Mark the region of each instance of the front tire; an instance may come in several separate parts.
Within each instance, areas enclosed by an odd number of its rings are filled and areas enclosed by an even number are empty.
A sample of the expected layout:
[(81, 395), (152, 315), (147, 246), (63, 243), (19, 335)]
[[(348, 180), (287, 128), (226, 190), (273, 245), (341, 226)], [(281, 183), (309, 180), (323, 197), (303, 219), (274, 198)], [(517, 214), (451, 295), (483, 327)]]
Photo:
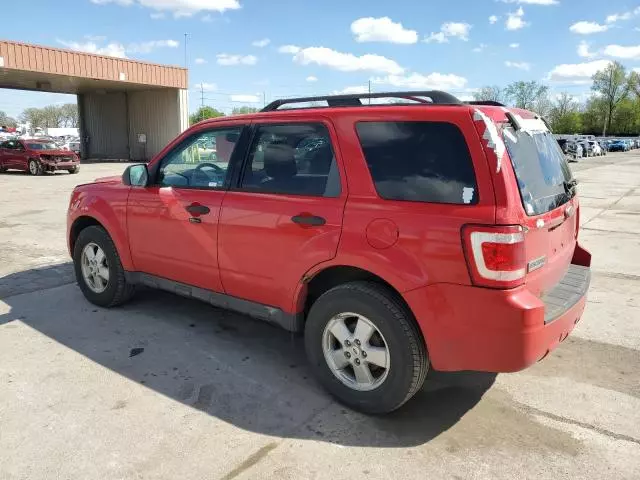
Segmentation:
[(43, 174), (43, 169), (41, 163), (34, 159), (30, 159), (28, 163), (28, 169), (30, 174), (34, 176), (38, 176)]
[(336, 287), (323, 294), (311, 307), (305, 327), (305, 345), (308, 358), (315, 375), (327, 390), (343, 403), (362, 412), (375, 414), (391, 412), (404, 404), (422, 387), (429, 367), (429, 361), (424, 340), (411, 314), (394, 293), (382, 285), (370, 282), (350, 282)]
[(126, 281), (125, 274), (116, 248), (110, 236), (102, 227), (90, 226), (81, 231), (75, 243), (73, 256), (74, 266), (77, 282), (84, 295), (91, 303), (103, 307), (111, 307), (119, 305), (129, 300), (134, 293), (135, 286)]
[(71, 168), (67, 171), (71, 174), (77, 174), (79, 172), (80, 168), (77, 166)]

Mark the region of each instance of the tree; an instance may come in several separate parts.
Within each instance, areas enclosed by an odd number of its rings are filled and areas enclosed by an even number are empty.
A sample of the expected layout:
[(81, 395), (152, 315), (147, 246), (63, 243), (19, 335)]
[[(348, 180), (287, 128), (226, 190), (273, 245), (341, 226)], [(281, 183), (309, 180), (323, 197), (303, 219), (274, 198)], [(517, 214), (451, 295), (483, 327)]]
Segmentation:
[(212, 107), (208, 106), (201, 106), (197, 111), (190, 115), (190, 124), (194, 124), (203, 120), (210, 118), (215, 118), (220, 117), (225, 115), (221, 112)]
[(582, 125), (582, 121), (578, 102), (569, 94), (565, 92), (558, 96), (549, 113), (549, 119), (552, 129), (555, 133), (570, 134), (574, 134), (580, 132)]
[(476, 101), (492, 101), (502, 103), (504, 100), (504, 93), (502, 89), (498, 86), (485, 86), (481, 88), (477, 91), (473, 93), (473, 96)]
[(6, 114), (4, 111), (0, 111), (0, 126), (12, 127), (16, 127), (17, 123), (15, 119)]
[(65, 127), (70, 127), (77, 128), (79, 123), (79, 117), (78, 112), (77, 105), (72, 103), (68, 103), (61, 106), (60, 108), (62, 116), (62, 120)]
[(515, 107), (530, 110), (534, 110), (537, 102), (548, 93), (548, 87), (536, 81), (524, 82), (526, 81), (519, 81), (508, 85), (505, 89), (505, 96)]
[(627, 98), (631, 87), (631, 83), (636, 76), (627, 78), (624, 66), (618, 62), (612, 62), (605, 69), (598, 72), (593, 76), (593, 83), (591, 89), (601, 95), (606, 106), (606, 117), (604, 122), (603, 137), (610, 130), (615, 111), (621, 101)]
[(234, 107), (231, 114), (235, 115), (244, 114), (255, 113), (259, 111), (259, 109), (255, 107), (243, 106), (241, 107)]
[(32, 107), (24, 110), (20, 116), (21, 122), (30, 124), (32, 129), (37, 127), (44, 128), (45, 124), (44, 114), (42, 109)]

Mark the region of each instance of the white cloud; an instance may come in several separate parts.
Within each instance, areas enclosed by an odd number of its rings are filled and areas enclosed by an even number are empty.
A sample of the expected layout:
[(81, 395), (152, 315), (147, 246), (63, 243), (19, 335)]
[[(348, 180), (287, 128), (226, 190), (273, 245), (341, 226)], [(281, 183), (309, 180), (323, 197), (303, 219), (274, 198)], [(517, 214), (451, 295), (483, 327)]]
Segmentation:
[(608, 15), (606, 18), (606, 23), (610, 23), (609, 24), (624, 20), (628, 20), (635, 16), (640, 15), (640, 7), (637, 7), (633, 10), (618, 14), (619, 13)]
[(596, 22), (580, 21), (570, 26), (570, 31), (577, 34), (587, 35), (590, 34), (603, 32), (608, 30), (609, 26), (605, 25), (601, 25)]
[(133, 43), (126, 46), (117, 42), (110, 42), (104, 45), (99, 44), (107, 38), (104, 37), (89, 37), (93, 39), (86, 42), (65, 41), (57, 38), (57, 42), (72, 50), (83, 52), (115, 57), (122, 58), (126, 58), (127, 54), (144, 53), (149, 53), (157, 48), (175, 48), (179, 46), (179, 42), (172, 40), (157, 40), (138, 43)]
[(428, 43), (432, 42), (443, 43), (447, 43), (449, 38), (458, 38), (464, 41), (468, 41), (470, 29), (473, 27), (470, 24), (461, 22), (447, 22), (441, 25), (440, 32), (432, 32), (424, 41)]
[(244, 94), (239, 94), (237, 95), (230, 95), (230, 99), (232, 102), (251, 103), (259, 103), (261, 100), (258, 95)]
[(494, 24), (498, 22), (499, 18), (499, 17), (495, 15), (491, 15), (489, 18), (489, 22), (490, 24)]
[(575, 64), (564, 64), (558, 65), (551, 70), (547, 76), (547, 80), (551, 81), (578, 84), (589, 84), (593, 75), (599, 71), (604, 69), (612, 62), (608, 60), (596, 60), (590, 62)]
[(436, 89), (449, 90), (459, 88), (463, 88), (467, 82), (466, 78), (452, 74), (443, 74), (436, 72), (425, 75), (417, 73), (412, 73), (405, 75), (397, 75), (393, 74), (382, 77), (371, 79), (374, 84), (390, 85), (396, 87), (410, 89), (416, 89), (423, 90)]
[(263, 38), (265, 39), (262, 39), (252, 42), (252, 46), (260, 48), (263, 48), (270, 44), (271, 40), (267, 38)]
[(361, 43), (368, 42), (383, 42), (401, 44), (415, 44), (418, 40), (418, 33), (414, 30), (405, 29), (401, 23), (394, 22), (388, 17), (372, 18), (374, 17), (364, 17), (356, 20), (351, 24), (351, 31), (355, 37), (356, 41)]
[(476, 47), (471, 50), (476, 53), (480, 53), (486, 49), (487, 45), (483, 43), (481, 43)]
[(515, 49), (516, 49), (520, 47), (520, 44), (518, 43), (513, 43), (509, 44), (509, 47)]
[(126, 51), (124, 45), (117, 43), (110, 43), (101, 47), (96, 43), (91, 41), (85, 42), (79, 42), (67, 41), (58, 39), (57, 42), (72, 50), (89, 53), (121, 58), (126, 58)]
[(306, 79), (307, 82), (311, 82), (311, 83), (319, 81), (318, 80), (318, 78), (312, 75), (310, 77), (309, 75)]
[(399, 74), (404, 72), (404, 69), (396, 62), (383, 56), (372, 54), (366, 54), (359, 56), (348, 53), (343, 53), (324, 47), (315, 47), (301, 48), (293, 46), (280, 47), (280, 51), (286, 53), (295, 53), (293, 59), (297, 63), (304, 65), (314, 64), (327, 67), (341, 71), (351, 72), (358, 71), (367, 71), (392, 74)]
[(174, 40), (158, 40), (154, 41), (150, 41), (139, 43), (135, 43), (131, 44), (126, 47), (127, 52), (136, 53), (149, 53), (155, 49), (168, 47), (169, 48), (176, 48), (179, 46), (179, 42)]
[(368, 90), (368, 86), (349, 86), (339, 90), (335, 90), (330, 93), (333, 95), (346, 95), (355, 94), (368, 93), (369, 89)]
[(205, 14), (207, 15), (202, 16), (201, 21), (204, 22), (211, 22), (213, 21), (213, 17), (209, 14)]
[(216, 56), (218, 64), (224, 66), (229, 66), (244, 65), (248, 66), (255, 65), (258, 60), (256, 56), (250, 55), (236, 55), (223, 53)]
[(531, 66), (529, 63), (525, 62), (517, 62), (505, 61), (505, 66), (509, 67), (510, 68), (514, 68), (526, 71), (530, 70)]
[(213, 83), (202, 82), (202, 83), (195, 84), (194, 89), (196, 89), (200, 91), (216, 91), (218, 87), (217, 88), (217, 84)]
[(291, 54), (297, 54), (301, 49), (302, 48), (294, 45), (285, 45), (278, 48), (278, 52), (280, 53)]
[(604, 48), (604, 53), (606, 56), (623, 59), (633, 59), (635, 60), (640, 59), (640, 45), (636, 46), (623, 46), (613, 44), (615, 45), (609, 45)]
[(162, 12), (154, 12), (150, 14), (150, 18), (153, 19), (161, 19), (165, 18), (165, 14)]
[(578, 46), (577, 50), (577, 54), (581, 57), (586, 58), (590, 58), (594, 57), (598, 54), (589, 50), (589, 43), (585, 41), (582, 41)]
[(505, 23), (506, 30), (512, 30), (510, 31), (522, 29), (529, 24), (523, 20), (524, 15), (524, 11), (522, 7), (519, 7), (517, 11), (513, 12), (509, 12), (507, 15), (507, 19)]
[(202, 64), (206, 64), (208, 62), (203, 58), (197, 58), (194, 60), (195, 64), (202, 65)]
[(108, 4), (112, 3), (124, 6), (128, 6), (136, 4), (145, 7), (160, 11), (167, 11), (172, 12), (175, 17), (189, 17), (201, 11), (212, 11), (221, 13), (229, 10), (233, 10), (241, 8), (239, 0), (90, 0), (95, 4)]
[(433, 42), (440, 43), (444, 43), (448, 42), (448, 40), (443, 32), (433, 33), (433, 32), (429, 35), (430, 36), (425, 38), (425, 42), (429, 43)]
[(546, 6), (555, 5), (559, 4), (559, 0), (499, 0), (503, 3), (515, 3), (520, 4), (537, 5)]

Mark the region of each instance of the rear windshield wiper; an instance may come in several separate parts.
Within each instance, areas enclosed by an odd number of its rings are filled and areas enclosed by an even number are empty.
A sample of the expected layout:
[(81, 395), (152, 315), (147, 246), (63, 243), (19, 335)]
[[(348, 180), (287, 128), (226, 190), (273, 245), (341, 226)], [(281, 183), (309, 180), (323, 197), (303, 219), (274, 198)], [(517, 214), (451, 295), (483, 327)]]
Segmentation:
[(563, 183), (563, 187), (564, 187), (566, 193), (572, 196), (576, 195), (575, 194), (575, 189), (578, 183), (578, 182), (575, 178), (568, 181), (564, 181)]

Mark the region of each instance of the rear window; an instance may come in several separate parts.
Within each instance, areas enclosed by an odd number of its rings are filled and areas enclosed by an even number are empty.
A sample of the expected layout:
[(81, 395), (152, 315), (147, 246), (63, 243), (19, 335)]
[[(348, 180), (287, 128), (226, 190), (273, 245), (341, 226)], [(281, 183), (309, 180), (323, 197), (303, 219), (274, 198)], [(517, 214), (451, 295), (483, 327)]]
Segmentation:
[(516, 131), (509, 126), (504, 128), (503, 133), (505, 144), (515, 171), (522, 200), (526, 213), (531, 216), (545, 213), (567, 202), (570, 198), (565, 189), (565, 183), (572, 180), (572, 175), (564, 155), (550, 132), (529, 133), (523, 130)]
[(362, 149), (378, 195), (384, 199), (408, 201), (453, 204), (474, 204), (478, 202), (478, 193), (473, 163), (464, 136), (455, 124), (440, 122), (359, 122), (356, 126)]

